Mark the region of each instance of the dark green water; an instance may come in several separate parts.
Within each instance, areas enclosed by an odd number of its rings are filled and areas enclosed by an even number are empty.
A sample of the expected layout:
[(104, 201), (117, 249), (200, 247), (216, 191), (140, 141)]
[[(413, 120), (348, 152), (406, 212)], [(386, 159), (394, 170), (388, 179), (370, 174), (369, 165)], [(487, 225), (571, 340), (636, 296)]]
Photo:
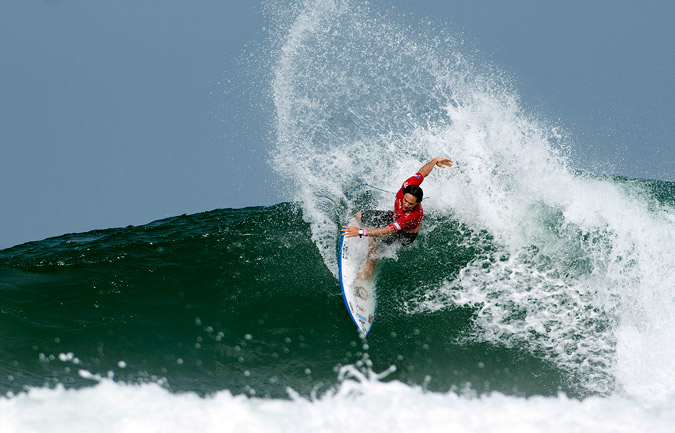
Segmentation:
[(160, 220), (143, 226), (69, 234), (0, 251), (0, 393), (17, 392), (31, 386), (81, 387), (97, 383), (78, 374), (82, 370), (129, 383), (159, 381), (174, 392), (193, 391), (206, 395), (220, 390), (273, 397), (286, 396), (286, 386), (304, 394), (329, 388), (336, 384), (339, 365), (356, 364), (380, 372), (395, 364), (397, 370), (387, 378), (422, 385), (433, 391), (469, 387), (477, 392), (496, 391), (514, 395), (553, 395), (561, 390), (574, 395), (577, 388), (559, 368), (525, 348), (486, 343), (475, 338), (473, 319), (479, 306), (448, 308), (434, 312), (409, 314), (403, 305), (418, 295), (417, 287), (432, 286), (460, 271), (465, 264), (490, 250), (489, 236), (472, 233), (453, 220), (428, 219), (434, 235), (421, 236), (412, 248), (400, 251), (398, 259), (383, 259), (379, 266), (379, 303), (375, 322), (366, 342), (360, 338), (344, 307), (338, 283), (321, 258), (299, 210), (287, 203), (277, 206), (221, 210)]

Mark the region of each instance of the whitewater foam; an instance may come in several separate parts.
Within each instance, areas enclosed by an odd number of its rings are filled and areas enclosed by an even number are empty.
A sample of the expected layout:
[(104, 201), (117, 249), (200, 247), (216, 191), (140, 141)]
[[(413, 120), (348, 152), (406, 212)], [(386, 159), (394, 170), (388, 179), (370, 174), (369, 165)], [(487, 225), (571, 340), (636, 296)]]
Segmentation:
[(675, 421), (675, 402), (644, 403), (627, 397), (591, 398), (580, 401), (563, 396), (523, 398), (509, 397), (496, 393), (481, 397), (471, 397), (456, 392), (432, 393), (397, 382), (383, 382), (374, 378), (369, 379), (345, 380), (337, 390), (312, 399), (306, 399), (290, 393), (291, 399), (263, 399), (232, 395), (228, 390), (203, 398), (191, 393), (173, 394), (156, 384), (126, 385), (103, 379), (95, 386), (76, 390), (59, 387), (54, 389), (34, 388), (19, 395), (0, 398), (0, 429), (3, 433), (152, 432), (178, 433), (183, 432), (343, 432), (357, 427), (373, 432), (406, 431), (454, 432), (529, 431), (565, 432), (580, 431), (606, 432), (629, 431), (670, 432)]

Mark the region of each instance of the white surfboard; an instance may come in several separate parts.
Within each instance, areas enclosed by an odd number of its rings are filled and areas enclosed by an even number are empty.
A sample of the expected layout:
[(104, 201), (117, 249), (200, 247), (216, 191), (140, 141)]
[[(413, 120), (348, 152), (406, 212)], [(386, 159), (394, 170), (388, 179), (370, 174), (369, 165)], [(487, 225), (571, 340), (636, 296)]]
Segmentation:
[[(369, 332), (374, 318), (377, 301), (376, 296), (376, 288), (373, 280), (357, 280), (357, 276), (365, 265), (369, 248), (369, 239), (356, 237), (346, 238), (342, 235), (340, 243), (338, 262), (340, 283), (343, 299), (350, 316), (360, 331), (366, 336)], [(347, 225), (356, 225), (356, 220), (352, 219)]]

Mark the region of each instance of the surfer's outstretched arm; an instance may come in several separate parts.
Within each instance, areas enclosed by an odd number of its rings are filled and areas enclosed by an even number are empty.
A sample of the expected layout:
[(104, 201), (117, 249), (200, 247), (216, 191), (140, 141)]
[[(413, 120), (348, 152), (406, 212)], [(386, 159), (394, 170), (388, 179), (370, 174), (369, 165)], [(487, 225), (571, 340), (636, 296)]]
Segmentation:
[(449, 158), (435, 158), (420, 168), (418, 172), (425, 178), (429, 175), (435, 166), (442, 167), (450, 167), (453, 165), (453, 161)]
[(394, 232), (388, 227), (368, 229), (361, 229), (356, 226), (342, 226), (342, 232), (345, 237), (355, 237), (359, 235), (369, 237), (381, 237), (388, 236)]

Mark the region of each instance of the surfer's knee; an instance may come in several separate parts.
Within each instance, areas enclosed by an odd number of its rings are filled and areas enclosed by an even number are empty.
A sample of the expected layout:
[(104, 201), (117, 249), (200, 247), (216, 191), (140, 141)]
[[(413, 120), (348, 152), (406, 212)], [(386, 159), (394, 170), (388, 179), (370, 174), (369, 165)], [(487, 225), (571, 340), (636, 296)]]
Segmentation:
[(360, 222), (361, 222), (362, 211), (358, 211), (355, 215), (356, 219)]

